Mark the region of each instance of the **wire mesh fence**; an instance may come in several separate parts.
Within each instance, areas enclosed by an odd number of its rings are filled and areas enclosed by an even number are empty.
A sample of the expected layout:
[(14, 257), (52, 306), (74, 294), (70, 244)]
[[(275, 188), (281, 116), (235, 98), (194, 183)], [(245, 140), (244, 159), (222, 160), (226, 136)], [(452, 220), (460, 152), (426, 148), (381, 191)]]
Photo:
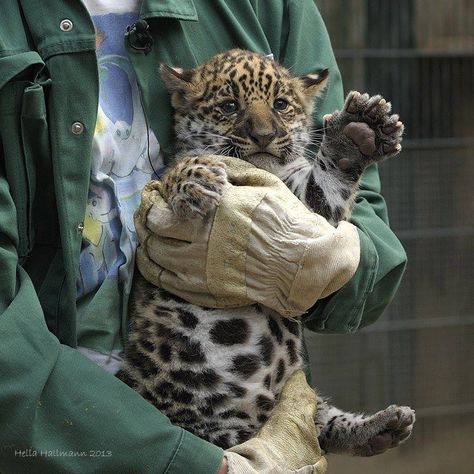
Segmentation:
[(409, 258), (409, 265), (400, 290), (389, 308), (377, 323), (353, 335), (329, 336), (308, 335), (314, 378), (318, 387), (331, 396), (336, 404), (347, 409), (373, 411), (392, 403), (408, 404), (416, 408), (418, 420), (413, 438), (404, 446), (380, 457), (367, 460), (330, 458), (330, 473), (473, 473), (469, 452), (474, 440), (474, 126), (474, 0), (316, 0), (329, 31), (347, 91), (353, 89), (381, 94), (390, 100), (406, 126), (402, 155), (380, 165), (383, 194), (387, 201), (392, 227), (403, 243)]

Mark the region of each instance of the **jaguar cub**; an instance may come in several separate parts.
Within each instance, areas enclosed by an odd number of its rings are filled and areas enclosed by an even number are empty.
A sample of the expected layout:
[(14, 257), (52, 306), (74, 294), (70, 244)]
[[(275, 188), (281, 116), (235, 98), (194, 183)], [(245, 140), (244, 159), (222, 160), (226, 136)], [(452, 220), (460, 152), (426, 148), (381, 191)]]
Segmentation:
[[(225, 166), (210, 160), (206, 155), (225, 155), (242, 159), (278, 175), (305, 205), (334, 224), (349, 217), (361, 174), (367, 166), (399, 152), (403, 126), (396, 115), (390, 115), (390, 105), (382, 97), (350, 92), (342, 110), (326, 116), (322, 141), (317, 155), (309, 146), (315, 144), (311, 127), (315, 97), (325, 88), (329, 72), (325, 70), (296, 78), (274, 61), (259, 54), (240, 50), (233, 50), (215, 56), (197, 69), (187, 71), (162, 65), (161, 74), (170, 92), (175, 114), (175, 128), (178, 149), (177, 162), (161, 180), (161, 190), (170, 207), (183, 219), (201, 218), (217, 205), (227, 180)], [(137, 275), (131, 305), (131, 327), (122, 370), (119, 376), (169, 417), (172, 422), (224, 448), (243, 442), (255, 434), (269, 416), (285, 382), (292, 373), (302, 367), (302, 332), (299, 322), (284, 318), (264, 307), (256, 305), (234, 309), (211, 309), (196, 306), (153, 286)], [(391, 406), (371, 416), (346, 414), (319, 398), (317, 416), (320, 446), (327, 452), (369, 456), (396, 446), (410, 436), (415, 418), (414, 413), (409, 407)]]

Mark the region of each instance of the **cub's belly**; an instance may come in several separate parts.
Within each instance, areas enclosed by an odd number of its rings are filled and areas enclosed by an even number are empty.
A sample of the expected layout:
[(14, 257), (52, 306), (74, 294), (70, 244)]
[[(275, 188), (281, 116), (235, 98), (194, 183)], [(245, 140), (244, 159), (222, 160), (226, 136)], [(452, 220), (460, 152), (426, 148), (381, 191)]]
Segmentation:
[(268, 417), (287, 378), (296, 370), (302, 367), (300, 324), (274, 315), (266, 314), (257, 305), (229, 310), (210, 310), (191, 305), (160, 291), (151, 299), (134, 303), (129, 344), (125, 353), (125, 362), (120, 377), (167, 415), (172, 422), (224, 448), (244, 441), (253, 435)]

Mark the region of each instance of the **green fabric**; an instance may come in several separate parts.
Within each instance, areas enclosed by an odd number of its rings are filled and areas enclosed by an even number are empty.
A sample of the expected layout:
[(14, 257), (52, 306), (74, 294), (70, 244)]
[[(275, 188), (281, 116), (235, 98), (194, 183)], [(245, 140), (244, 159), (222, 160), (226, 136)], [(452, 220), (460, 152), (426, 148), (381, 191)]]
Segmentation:
[[(126, 297), (113, 285), (101, 287), (94, 297), (77, 303), (75, 287), (81, 241), (80, 225), (84, 218), (89, 178), (92, 138), (96, 120), (98, 93), (98, 77), (93, 25), (81, 1), (15, 0), (1, 3), (0, 28), (0, 379), (0, 472), (57, 472), (216, 473), (223, 451), (175, 427), (149, 403), (73, 349), (78, 343), (107, 352), (126, 331)], [(328, 66), (331, 73), (330, 85), (321, 100), (315, 120), (320, 125), (322, 115), (342, 105), (342, 85), (324, 27), (311, 0), (185, 0), (144, 0), (141, 16), (148, 21), (154, 40), (152, 51), (146, 55), (127, 46), (138, 77), (146, 113), (164, 151), (171, 152), (171, 123), (169, 99), (157, 71), (160, 61), (187, 68), (198, 64), (220, 51), (238, 46), (273, 55), (298, 75)], [(308, 319), (308, 327), (323, 331), (351, 331), (377, 318), (398, 286), (405, 260), (402, 248), (387, 226), (385, 206), (380, 195), (376, 168), (367, 173), (352, 219), (360, 229), (363, 245), (360, 269), (348, 285), (318, 306)], [(86, 451), (87, 456), (27, 456), (26, 449)], [(73, 31), (62, 32), (58, 26), (65, 17), (73, 20)], [(78, 120), (86, 126), (83, 135), (71, 134), (71, 125)], [(111, 456), (90, 457), (89, 450), (112, 452)], [(97, 317), (104, 312), (104, 301), (108, 301), (107, 319)]]

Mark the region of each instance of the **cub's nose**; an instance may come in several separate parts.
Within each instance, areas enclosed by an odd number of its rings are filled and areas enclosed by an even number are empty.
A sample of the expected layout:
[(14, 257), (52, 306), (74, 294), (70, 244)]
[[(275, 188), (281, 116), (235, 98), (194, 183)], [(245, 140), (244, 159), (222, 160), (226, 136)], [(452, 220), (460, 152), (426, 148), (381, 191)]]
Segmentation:
[(275, 127), (270, 129), (262, 130), (258, 130), (254, 129), (250, 130), (249, 135), (252, 140), (261, 147), (264, 148), (272, 142), (276, 136), (276, 131)]

